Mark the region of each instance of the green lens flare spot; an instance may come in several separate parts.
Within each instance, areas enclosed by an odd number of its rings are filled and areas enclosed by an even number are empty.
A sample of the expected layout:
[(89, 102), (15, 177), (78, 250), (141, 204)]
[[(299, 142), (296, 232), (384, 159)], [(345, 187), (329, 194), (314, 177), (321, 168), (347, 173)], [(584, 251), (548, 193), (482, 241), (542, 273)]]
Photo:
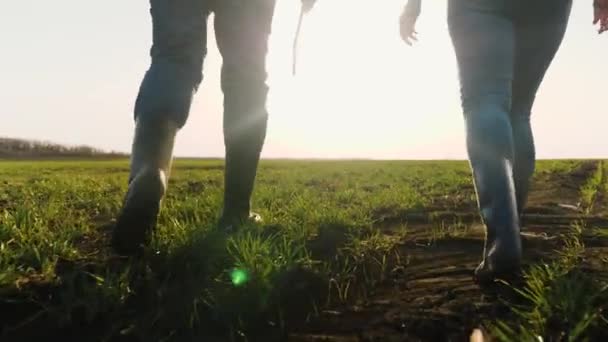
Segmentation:
[(240, 269), (235, 269), (231, 271), (230, 275), (233, 285), (238, 286), (240, 286), (244, 284), (248, 281), (249, 277), (248, 273), (244, 270)]

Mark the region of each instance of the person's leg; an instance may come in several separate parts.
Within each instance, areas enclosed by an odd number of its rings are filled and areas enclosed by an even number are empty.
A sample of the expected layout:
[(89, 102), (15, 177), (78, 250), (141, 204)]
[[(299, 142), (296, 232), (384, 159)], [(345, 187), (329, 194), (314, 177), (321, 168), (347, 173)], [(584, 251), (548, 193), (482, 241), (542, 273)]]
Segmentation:
[(514, 178), (517, 198), (518, 212), (521, 217), (526, 204), (530, 186), (530, 181), (535, 169), (535, 149), (533, 135), (530, 122), (530, 117), (536, 94), (545, 74), (561, 44), (567, 27), (572, 3), (571, 0), (539, 0), (535, 2), (527, 3), (516, 12), (515, 31), (515, 64), (513, 86), (513, 96), (511, 112), (511, 120), (514, 142)]
[(129, 179), (129, 188), (112, 237), (112, 244), (117, 253), (130, 254), (137, 252), (146, 241), (155, 224), (160, 207), (160, 202), (165, 192), (170, 171), (174, 141), (177, 132), (186, 122), (189, 112), (192, 98), (202, 79), (202, 65), (206, 47), (206, 20), (208, 13), (202, 0), (150, 0), (153, 25), (153, 46), (151, 50), (151, 64), (141, 84), (134, 111), (136, 124), (131, 157), (131, 171)]
[(222, 217), (222, 225), (226, 228), (242, 223), (250, 218), (250, 201), (254, 186), (260, 154), (265, 140), (268, 114), (266, 109), (267, 87), (266, 59), (268, 43), (275, 4), (275, 0), (221, 0), (215, 9), (215, 28), (219, 50), (223, 58), (221, 84), (224, 95), (224, 136), (226, 152), (224, 207)]
[(509, 115), (511, 107), (511, 89), (513, 74), (514, 48), (514, 30), (511, 18), (500, 2), (494, 9), (491, 1), (451, 0), (449, 4), (449, 27), (457, 58), (460, 78), (462, 103), (466, 125), (468, 152), (481, 215), (486, 227), (487, 234), (483, 260), (476, 272), (480, 280), (491, 278), (501, 273), (519, 269), (521, 256), (521, 245), (512, 172), (513, 156), (513, 138)]

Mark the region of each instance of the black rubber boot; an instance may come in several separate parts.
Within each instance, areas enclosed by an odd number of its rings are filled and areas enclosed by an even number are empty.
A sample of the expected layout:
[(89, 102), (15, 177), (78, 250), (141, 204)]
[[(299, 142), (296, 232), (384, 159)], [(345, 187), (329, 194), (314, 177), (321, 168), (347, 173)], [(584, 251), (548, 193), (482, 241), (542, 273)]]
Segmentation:
[(168, 120), (138, 120), (136, 124), (134, 141), (132, 146), (131, 167), (128, 190), (112, 236), (112, 246), (117, 253), (124, 255), (136, 255), (149, 240), (151, 233), (155, 227), (157, 218), (160, 208), (161, 201), (165, 193), (170, 172), (174, 142), (176, 134), (178, 130), (177, 125)]
[(485, 283), (517, 273), (521, 266), (522, 251), (518, 213), (513, 179), (511, 162), (503, 158), (487, 158), (472, 162), (475, 183), (481, 215), (486, 228), (486, 239), (484, 249), (483, 260), (475, 271), (475, 276), (480, 283)]
[(226, 146), (225, 184), (224, 201), (224, 206), (222, 216), (220, 220), (220, 228), (229, 232), (236, 231), (241, 225), (252, 223), (259, 223), (263, 219), (257, 214), (250, 211), (250, 203), (255, 181), (260, 155), (261, 148), (255, 144), (247, 144), (237, 141)]

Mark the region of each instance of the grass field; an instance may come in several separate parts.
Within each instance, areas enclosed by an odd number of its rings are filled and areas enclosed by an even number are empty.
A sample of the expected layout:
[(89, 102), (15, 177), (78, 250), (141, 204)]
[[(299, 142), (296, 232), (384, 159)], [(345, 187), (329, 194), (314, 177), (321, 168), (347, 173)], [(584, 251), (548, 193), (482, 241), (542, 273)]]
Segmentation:
[(0, 162), (0, 341), (34, 341), (56, 337), (63, 341), (404, 341), (464, 340), (478, 327), (499, 341), (559, 341), (604, 340), (608, 337), (608, 292), (608, 163), (601, 161), (540, 161), (522, 230), (526, 268), (524, 279), (480, 289), (473, 281), (472, 272), (482, 253), (484, 232), (479, 220), (467, 162), (340, 161), (264, 161), (261, 166), (252, 206), (265, 218), (262, 225), (246, 227), (230, 237), (215, 229), (222, 198), (223, 162), (177, 160), (153, 242), (142, 258), (132, 260), (113, 256), (107, 241), (127, 185), (128, 161)]

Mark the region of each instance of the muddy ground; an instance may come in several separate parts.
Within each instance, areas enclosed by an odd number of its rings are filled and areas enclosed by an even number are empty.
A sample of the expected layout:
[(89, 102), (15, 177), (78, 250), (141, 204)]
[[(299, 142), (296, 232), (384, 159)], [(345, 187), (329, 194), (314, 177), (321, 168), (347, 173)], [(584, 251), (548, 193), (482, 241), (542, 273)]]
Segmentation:
[[(299, 327), (289, 338), (293, 341), (461, 341), (468, 340), (473, 330), (484, 326), (484, 322), (509, 319), (511, 312), (503, 303), (503, 299), (515, 300), (516, 295), (508, 286), (500, 285), (480, 287), (474, 280), (473, 271), (478, 264), (483, 250), (484, 230), (474, 206), (470, 203), (453, 203), (447, 207), (439, 207), (425, 213), (413, 213), (409, 218), (407, 214), (400, 219), (408, 224), (408, 231), (405, 242), (401, 245), (401, 253), (407, 256), (410, 264), (389, 285), (379, 288), (371, 298), (364, 302), (336, 308), (322, 313), (320, 317)], [(525, 213), (522, 231), (524, 251), (524, 266), (550, 261), (561, 247), (563, 241), (561, 237), (576, 224), (583, 225), (583, 240), (586, 247), (584, 267), (605, 277), (605, 272), (596, 261), (608, 255), (608, 238), (599, 237), (589, 231), (593, 228), (608, 228), (608, 218), (604, 213), (603, 195), (598, 195), (593, 211), (586, 214), (581, 206), (580, 189), (596, 169), (597, 162), (587, 162), (568, 173), (541, 173), (536, 176)], [(430, 226), (455, 222), (464, 227), (463, 231), (434, 239)], [(390, 226), (385, 230), (390, 234)], [(473, 191), (469, 188), (462, 191)]]

